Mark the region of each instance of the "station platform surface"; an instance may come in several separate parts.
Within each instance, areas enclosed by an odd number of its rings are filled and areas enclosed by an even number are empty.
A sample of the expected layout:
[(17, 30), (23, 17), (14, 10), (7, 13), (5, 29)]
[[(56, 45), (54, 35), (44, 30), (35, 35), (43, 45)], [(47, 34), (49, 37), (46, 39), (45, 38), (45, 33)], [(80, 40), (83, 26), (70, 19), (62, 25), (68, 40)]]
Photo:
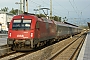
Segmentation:
[(7, 43), (7, 34), (1, 34), (0, 32), (0, 46), (8, 44)]
[(8, 44), (7, 43), (7, 37), (3, 38), (0, 38), (0, 46)]
[(89, 31), (86, 37), (85, 41), (83, 45), (79, 55), (77, 59), (78, 60), (90, 60), (90, 33)]
[(0, 34), (0, 36), (4, 35), (4, 36), (8, 34)]

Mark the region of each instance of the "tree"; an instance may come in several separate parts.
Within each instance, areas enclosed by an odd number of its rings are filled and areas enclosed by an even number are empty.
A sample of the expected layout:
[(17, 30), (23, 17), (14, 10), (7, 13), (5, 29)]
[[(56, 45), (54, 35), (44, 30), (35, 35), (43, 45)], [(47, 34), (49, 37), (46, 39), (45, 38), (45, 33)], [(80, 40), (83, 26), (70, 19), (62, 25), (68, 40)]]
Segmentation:
[(16, 9), (12, 8), (12, 10), (8, 13), (11, 13), (15, 15), (19, 14), (18, 13), (18, 9)]
[(20, 13), (18, 12), (22, 12), (20, 14), (24, 12), (17, 9), (12, 8), (12, 10), (8, 13), (11, 13), (15, 15), (18, 15)]
[(57, 16), (55, 16), (52, 18), (56, 21), (60, 21), (61, 23), (61, 17)]
[(64, 22), (68, 21), (67, 17), (64, 17), (63, 19), (63, 23)]
[(59, 17), (59, 21), (61, 22), (61, 17)]
[(3, 7), (5, 8), (1, 8), (1, 11), (8, 12), (9, 8), (8, 10), (8, 7)]
[(56, 16), (54, 16), (54, 20), (57, 21), (58, 21), (58, 17)]

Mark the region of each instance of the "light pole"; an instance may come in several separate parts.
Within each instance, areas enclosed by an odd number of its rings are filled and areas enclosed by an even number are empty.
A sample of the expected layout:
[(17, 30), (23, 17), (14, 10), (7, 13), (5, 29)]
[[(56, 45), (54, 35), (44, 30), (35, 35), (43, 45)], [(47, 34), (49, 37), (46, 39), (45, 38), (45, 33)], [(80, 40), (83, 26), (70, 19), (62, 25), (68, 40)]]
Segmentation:
[(52, 19), (52, 0), (50, 0), (50, 19)]
[[(19, 2), (21, 3), (17, 2), (14, 4), (20, 4), (20, 5), (24, 3)], [(19, 11), (19, 7), (18, 10), (18, 15), (22, 12), (20, 11), (21, 9)], [(20, 8), (21, 8), (21, 7), (20, 6)]]

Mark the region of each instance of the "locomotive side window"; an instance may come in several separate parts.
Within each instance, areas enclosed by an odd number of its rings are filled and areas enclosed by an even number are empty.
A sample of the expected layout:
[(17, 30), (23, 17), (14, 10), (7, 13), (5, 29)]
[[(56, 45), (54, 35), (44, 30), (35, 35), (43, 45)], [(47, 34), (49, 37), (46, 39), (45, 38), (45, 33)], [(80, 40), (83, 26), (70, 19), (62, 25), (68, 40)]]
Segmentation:
[(31, 20), (15, 20), (13, 21), (13, 25), (12, 29), (24, 29), (25, 30), (30, 29), (31, 25)]
[(39, 28), (39, 22), (36, 23), (36, 28)]

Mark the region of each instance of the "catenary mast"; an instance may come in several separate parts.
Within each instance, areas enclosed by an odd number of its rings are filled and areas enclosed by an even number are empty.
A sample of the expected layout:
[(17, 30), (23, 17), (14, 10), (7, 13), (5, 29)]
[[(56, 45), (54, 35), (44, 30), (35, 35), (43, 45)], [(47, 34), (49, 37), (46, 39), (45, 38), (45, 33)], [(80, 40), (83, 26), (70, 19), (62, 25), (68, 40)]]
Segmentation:
[(52, 0), (50, 0), (50, 19), (52, 19)]

